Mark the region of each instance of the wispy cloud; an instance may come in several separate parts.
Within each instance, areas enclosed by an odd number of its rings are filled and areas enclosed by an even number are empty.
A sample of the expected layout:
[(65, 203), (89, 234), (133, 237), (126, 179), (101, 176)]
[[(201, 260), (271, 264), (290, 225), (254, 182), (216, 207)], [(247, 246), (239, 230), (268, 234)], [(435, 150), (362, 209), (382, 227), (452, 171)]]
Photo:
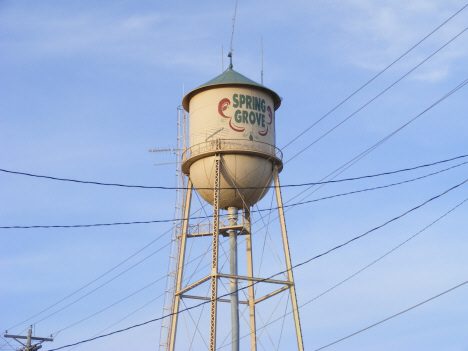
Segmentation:
[(118, 14), (103, 18), (101, 14), (89, 12), (75, 14), (70, 12), (38, 14), (24, 10), (20, 15), (13, 18), (2, 17), (2, 26), (4, 31), (11, 34), (0, 41), (3, 53), (7, 53), (4, 59), (21, 57), (26, 61), (30, 58), (55, 59), (69, 56), (84, 55), (102, 60), (115, 55), (137, 62), (170, 66), (183, 64), (196, 65), (202, 67), (206, 61), (206, 54), (199, 50), (193, 50), (193, 52), (204, 57), (195, 58), (186, 54), (198, 39), (214, 35), (208, 31), (191, 30), (192, 25), (198, 27), (203, 18), (188, 18), (184, 26), (177, 25), (180, 21), (174, 21), (174, 14), (161, 12), (154, 10), (145, 14), (134, 14), (130, 15)]
[[(367, 0), (356, 0), (349, 2), (347, 7), (341, 11), (347, 14), (338, 20), (342, 32), (336, 46), (347, 48), (348, 60), (354, 65), (361, 68), (376, 71), (380, 70), (404, 52), (443, 22), (462, 6), (456, 2), (425, 1), (415, 0), (402, 2), (394, 1), (384, 5)], [(437, 55), (438, 62), (414, 76), (413, 79), (429, 82), (437, 82), (450, 75), (452, 62), (468, 55), (468, 51), (463, 43), (464, 38), (460, 37), (458, 41), (447, 47)], [(466, 14), (462, 12), (413, 53), (405, 59), (404, 63), (399, 64), (402, 69), (406, 69), (418, 63), (462, 30), (464, 22), (460, 19), (466, 18)], [(346, 45), (347, 40), (352, 36), (353, 46)]]

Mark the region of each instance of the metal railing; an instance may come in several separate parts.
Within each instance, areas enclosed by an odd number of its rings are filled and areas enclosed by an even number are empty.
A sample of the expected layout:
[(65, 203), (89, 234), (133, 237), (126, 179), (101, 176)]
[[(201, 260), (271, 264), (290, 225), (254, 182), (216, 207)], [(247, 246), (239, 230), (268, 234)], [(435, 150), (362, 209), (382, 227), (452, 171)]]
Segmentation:
[[(195, 224), (191, 224), (189, 225), (188, 234), (192, 234), (209, 233), (213, 231), (213, 223), (211, 222), (202, 222)], [(230, 226), (229, 220), (230, 216), (228, 215), (219, 215), (219, 228), (227, 227)], [(245, 225), (245, 219), (242, 211), (239, 211), (238, 216), (238, 220), (237, 220), (239, 225)]]
[(212, 153), (218, 151), (240, 151), (245, 152), (251, 151), (255, 153), (260, 153), (275, 157), (281, 161), (283, 157), (281, 150), (270, 144), (258, 141), (251, 140), (231, 139), (218, 139), (197, 144), (190, 147), (182, 154), (182, 158), (183, 162), (190, 158), (207, 153)]

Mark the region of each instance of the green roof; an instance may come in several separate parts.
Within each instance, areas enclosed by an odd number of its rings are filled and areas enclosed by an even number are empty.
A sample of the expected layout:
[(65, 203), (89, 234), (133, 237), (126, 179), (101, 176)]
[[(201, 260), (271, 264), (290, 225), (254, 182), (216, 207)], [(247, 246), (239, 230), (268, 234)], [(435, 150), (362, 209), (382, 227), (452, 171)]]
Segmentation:
[(226, 84), (233, 83), (244, 84), (255, 85), (260, 87), (264, 87), (264, 86), (254, 81), (235, 71), (231, 68), (228, 69), (218, 76), (199, 86), (199, 88), (211, 85), (220, 84)]
[(220, 75), (214, 78), (194, 89), (185, 95), (182, 101), (182, 104), (185, 110), (189, 112), (189, 103), (191, 98), (195, 95), (203, 91), (207, 90), (212, 89), (221, 85), (232, 86), (254, 86), (266, 92), (273, 98), (275, 111), (279, 107), (281, 103), (281, 99), (277, 93), (235, 71), (230, 67)]

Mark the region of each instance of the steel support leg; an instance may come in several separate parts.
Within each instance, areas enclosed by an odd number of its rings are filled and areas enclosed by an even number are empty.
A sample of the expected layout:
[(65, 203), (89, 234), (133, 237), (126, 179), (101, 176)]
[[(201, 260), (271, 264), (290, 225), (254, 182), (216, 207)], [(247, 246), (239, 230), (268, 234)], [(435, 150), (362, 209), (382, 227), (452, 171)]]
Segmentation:
[(217, 300), (218, 268), (218, 259), (219, 237), (219, 199), (220, 177), (220, 156), (216, 154), (215, 159), (214, 189), (213, 212), (213, 232), (212, 255), (211, 284), (211, 299), (210, 322), (210, 351), (216, 351), (216, 334), (217, 312)]
[[(230, 278), (231, 308), (231, 313), (232, 331), (231, 335), (232, 339), (232, 351), (239, 351), (239, 340), (240, 336), (239, 331), (239, 313), (238, 290), (238, 281), (234, 278)], [(238, 275), (237, 250), (237, 231), (238, 230), (234, 229), (229, 230), (230, 250), (230, 275), (236, 276)], [(229, 207), (228, 212), (229, 226), (236, 226), (238, 217), (238, 207)]]
[[(291, 260), (288, 241), (284, 212), (278, 174), (278, 168), (275, 164), (273, 172), (277, 203), (280, 222), (282, 234), (283, 244), (285, 256), (286, 266), (288, 270), (287, 273), (288, 279), (290, 282), (294, 282)], [(298, 350), (302, 351), (304, 350), (299, 315), (297, 300), (296, 296), (295, 285), (291, 283), (290, 287), (290, 291), (295, 327), (298, 346)]]
[[(254, 290), (253, 281), (248, 281), (248, 293), (249, 297), (248, 301), (249, 307), (250, 334), (251, 344), (251, 351), (257, 351), (256, 338), (256, 332), (255, 309), (255, 297)], [(251, 229), (250, 208), (245, 208), (244, 210), (245, 226), (248, 233), (246, 236), (246, 245), (247, 267), (247, 277), (253, 277), (253, 267), (252, 252)]]
[(173, 309), (172, 311), (170, 335), (169, 344), (169, 350), (174, 351), (175, 345), (176, 334), (178, 315), (180, 304), (181, 296), (176, 294), (182, 289), (183, 273), (187, 236), (189, 221), (191, 201), (192, 191), (192, 182), (189, 178), (188, 184), (187, 193), (185, 201), (184, 211), (183, 216), (184, 220), (179, 252), (179, 259), (177, 267), (177, 277), (174, 295), (175, 295)]

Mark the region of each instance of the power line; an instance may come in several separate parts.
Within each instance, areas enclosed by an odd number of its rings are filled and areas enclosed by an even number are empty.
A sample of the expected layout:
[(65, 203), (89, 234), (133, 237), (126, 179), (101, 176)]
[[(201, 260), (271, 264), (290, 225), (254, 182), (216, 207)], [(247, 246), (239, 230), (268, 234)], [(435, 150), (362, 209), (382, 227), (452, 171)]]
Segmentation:
[[(340, 174), (374, 150), (383, 143), (399, 131), (408, 125), (423, 114), (452, 94), (458, 90), (466, 84), (468, 80), (466, 80), (442, 98), (411, 120), (407, 123), (385, 138), (365, 152), (357, 157), (357, 160), (352, 160), (338, 169), (345, 167), (348, 163), (353, 162), (339, 173)], [(458, 35), (453, 38), (438, 50), (431, 55), (426, 60), (433, 56), (445, 46), (455, 39), (465, 31), (468, 27), (463, 31), (458, 34)], [(422, 61), (418, 66), (416, 66), (413, 70), (425, 62), (426, 61)], [(361, 109), (368, 105), (371, 101), (364, 105)], [(327, 134), (331, 132), (333, 130), (329, 130)], [(264, 161), (266, 162), (272, 158), (270, 158)], [(380, 94), (381, 96), (385, 91)], [(464, 9), (463, 7), (460, 11)], [(411, 71), (407, 73), (408, 75)], [(404, 78), (403, 76), (400, 80)], [(340, 124), (344, 122), (343, 120)], [(332, 129), (334, 129), (338, 126), (334, 126), (336, 127)], [(298, 156), (296, 154), (294, 157)], [(332, 174), (336, 172), (335, 170)], [(351, 116), (347, 117), (350, 118)], [(310, 147), (311, 145), (307, 146)]]
[[(12, 327), (7, 329), (12, 329), (22, 324), (39, 315), (57, 305), (68, 298), (74, 295), (88, 286), (100, 279), (114, 270), (129, 260), (161, 238), (165, 235), (169, 233), (173, 228), (173, 227), (168, 230), (150, 242), (133, 254), (109, 270), (77, 290), (58, 301), (45, 309), (41, 311), (21, 322)], [(125, 271), (120, 274), (101, 286), (102, 286), (126, 272), (144, 261), (162, 249), (162, 248), (157, 251), (151, 254), (138, 262)], [(100, 287), (87, 294), (86, 296), (100, 288)], [(195, 260), (202, 256), (202, 254), (194, 259)], [(163, 248), (169, 245), (169, 243), (163, 247)], [(60, 311), (67, 307), (66, 306), (60, 310)], [(194, 262), (193, 261), (187, 262), (189, 263)]]
[(388, 224), (401, 218), (407, 214), (412, 212), (420, 208), (430, 202), (444, 195), (454, 189), (462, 185), (468, 181), (468, 178), (466, 180), (449, 189), (438, 195), (411, 209), (400, 215), (388, 221), (383, 224), (368, 231), (358, 236), (351, 239), (346, 242), (335, 247), (323, 253), (294, 266), (294, 268), (299, 267), (331, 252), (349, 244), (350, 243), (363, 237), (371, 233), (372, 232), (377, 230)]
[[(468, 163), (468, 162), (464, 162), (454, 166), (435, 172), (422, 176), (408, 180), (377, 187), (363, 189), (334, 195), (306, 201), (303, 201), (287, 205), (283, 205), (283, 208), (292, 207), (324, 200), (354, 194), (386, 188), (403, 184), (426, 178), (431, 176), (436, 175), (449, 170), (463, 165)], [(262, 209), (261, 211), (268, 211), (271, 209)]]
[[(447, 22), (457, 14), (466, 7), (467, 6), (465, 6), (454, 15), (445, 22), (435, 30), (431, 33), (425, 38), (422, 40), (424, 40), (430, 35), (437, 30), (443, 25)], [(129, 224), (146, 223), (144, 222), (135, 222), (131, 223), (118, 223), (121, 224)], [(114, 225), (112, 224), (97, 224), (100, 225)], [(149, 223), (153, 223), (153, 221), (149, 221), (151, 222), (146, 222)], [(141, 187), (139, 186), (131, 186), (134, 187)], [(372, 79), (372, 80), (376, 78), (377, 76)], [(371, 82), (369, 81), (366, 85)], [(415, 46), (419, 45), (420, 41), (417, 45)], [(115, 185), (119, 186), (120, 185), (114, 184)], [(407, 54), (405, 52), (405, 54), (403, 56)], [(85, 225), (83, 226), (87, 226), (89, 225)], [(412, 50), (411, 48), (410, 50)], [(98, 184), (97, 182), (96, 184)], [(109, 185), (111, 185), (110, 183)], [(393, 63), (392, 64), (393, 66)]]
[[(139, 250), (112, 268), (93, 280), (82, 287), (53, 304), (32, 316), (13, 326), (7, 329), (12, 329), (28, 321), (49, 310), (63, 301), (74, 295), (80, 291), (81, 291), (95, 282), (108, 274), (113, 271), (145, 249), (157, 241), (172, 230), (170, 229), (162, 234)], [(145, 259), (150, 257), (148, 255)], [(156, 253), (155, 251), (152, 255)], [(126, 272), (121, 273), (120, 275)], [(131, 266), (133, 267), (137, 265)], [(116, 277), (112, 278), (115, 279)]]
[(371, 178), (399, 173), (413, 170), (427, 167), (447, 162), (461, 158), (467, 157), (468, 155), (463, 155), (454, 158), (435, 162), (433, 163), (422, 165), (414, 167), (392, 171), (371, 175), (357, 177), (347, 178), (336, 180), (332, 180), (320, 182), (316, 182), (297, 184), (287, 185), (283, 185), (279, 187), (283, 187), (281, 188), (288, 187), (298, 187), (314, 185), (323, 185), (333, 183), (337, 183), (364, 179)]
[(8, 340), (2, 337), (2, 338), (6, 343), (0, 347), (1, 348), (2, 348), (8, 344), (12, 350), (15, 350), (15, 348), (10, 344)]
[[(408, 50), (376, 75), (344, 100), (330, 111), (311, 126), (304, 131), (283, 147), (284, 149), (300, 137), (309, 130), (316, 124), (344, 103), (383, 73), (387, 70), (402, 58), (428, 38), (462, 11), (468, 6), (468, 4), (464, 6), (445, 21)], [(66, 181), (80, 183), (100, 185), (114, 186), (123, 187), (142, 188), (149, 189), (174, 189), (176, 188), (165, 187), (134, 185), (127, 185), (115, 183), (106, 183), (91, 181), (85, 181), (63, 178), (48, 176), (37, 175), (21, 172), (11, 171), (3, 169), (0, 169), (0, 171), (13, 174), (25, 175), (30, 176), (49, 179), (54, 180)]]
[[(148, 244), (144, 247), (113, 268), (92, 281), (74, 292), (33, 316), (14, 326), (8, 329), (14, 328), (24, 323), (48, 310), (57, 305), (61, 302), (74, 295), (85, 288), (109, 273), (136, 255), (144, 249), (153, 243), (156, 239)], [(61, 311), (75, 303), (117, 278), (146, 260), (170, 244), (171, 243), (166, 244), (166, 245), (142, 259), (135, 264), (103, 284), (90, 292), (66, 306), (50, 315), (34, 323), (35, 324)], [(205, 255), (205, 253), (200, 255), (187, 262), (187, 265), (193, 262), (199, 258)], [(147, 286), (147, 287), (165, 278), (166, 274)], [(168, 233), (170, 230), (162, 234), (159, 238)], [(206, 267), (206, 265), (200, 269), (200, 270)], [(128, 296), (123, 299), (129, 298)], [(199, 270), (195, 272), (196, 274)], [(185, 281), (187, 278), (183, 280)], [(59, 332), (53, 333), (55, 334)]]
[[(408, 182), (427, 177), (435, 174), (440, 173), (449, 169), (457, 167), (462, 165), (468, 163), (468, 162), (464, 162), (464, 163), (450, 167), (450, 168), (443, 170), (424, 176), (416, 178), (412, 180), (403, 181), (403, 182), (396, 183), (394, 184), (399, 184)], [(145, 260), (149, 257), (153, 255), (154, 253), (152, 254), (128, 269), (124, 272), (119, 275), (120, 276), (121, 275), (135, 266)], [(96, 313), (80, 321), (80, 322), (92, 317), (93, 316), (98, 313), (102, 312), (107, 309), (113, 306), (114, 305), (112, 305), (99, 312)], [(119, 276), (115, 277), (111, 280), (105, 283), (96, 289), (84, 296), (86, 296), (98, 289), (109, 282), (118, 277)], [(66, 296), (68, 297), (83, 289), (87, 286), (91, 284), (90, 282), (89, 284), (83, 287), (74, 293), (70, 295)], [(59, 312), (64, 309), (71, 305), (71, 303), (60, 310), (52, 314), (52, 315)], [(67, 298), (64, 298), (55, 304), (49, 307), (48, 309), (49, 309), (65, 299)], [(339, 196), (342, 194), (337, 194), (339, 195), (335, 195), (328, 197), (326, 198), (329, 198)], [(160, 280), (164, 278), (164, 276), (156, 281), (150, 284), (151, 285)], [(306, 203), (312, 202), (318, 200), (310, 200), (312, 201), (307, 201)], [(366, 190), (359, 190), (361, 191), (351, 192), (352, 193), (360, 192)], [(122, 300), (119, 301), (121, 301), (133, 295), (134, 294), (131, 295), (126, 297)], [(370, 189), (383, 188), (381, 187), (377, 187), (376, 188), (372, 188)], [(452, 210), (445, 214), (444, 216), (450, 212), (454, 210), (452, 208)], [(72, 304), (80, 300), (81, 298), (72, 303)], [(43, 319), (50, 317), (48, 316), (42, 319), (41, 318), (41, 322)], [(383, 186), (383, 187), (387, 187), (392, 185), (388, 185), (387, 186)], [(437, 221), (443, 217), (442, 215)], [(195, 258), (193, 259), (195, 260), (199, 257)], [(39, 314), (45, 311), (45, 310), (39, 313)], [(70, 327), (72, 326), (70, 326), (68, 327), (64, 329), (66, 329)], [(435, 223), (436, 221), (431, 224), (431, 225)], [(98, 278), (93, 281), (93, 282), (97, 280)], [(132, 258), (135, 254), (131, 256)], [(372, 264), (376, 262), (375, 260)], [(461, 204), (457, 206), (457, 207), (461, 205)], [(294, 205), (290, 205), (288, 206), (292, 206)], [(426, 228), (424, 230), (428, 228), (426, 226)], [(114, 267), (114, 269), (116, 268), (118, 267)], [(351, 278), (347, 278), (347, 280), (349, 279)], [(410, 239), (406, 240), (409, 241)], [(149, 246), (148, 244), (146, 247)], [(34, 315), (37, 316), (38, 314)], [(262, 210), (261, 210), (259, 211), (264, 211)], [(160, 235), (159, 239), (161, 237)], [(400, 247), (402, 245), (401, 243)], [(139, 253), (141, 251), (140, 249)], [(123, 263), (122, 261), (121, 265)], [(83, 295), (82, 299), (84, 297)], [(101, 277), (103, 276), (102, 274)], [(18, 325), (14, 326), (15, 327)]]
[[(467, 84), (468, 80), (466, 80), (463, 82), (436, 102), (429, 107), (407, 123), (395, 131), (375, 145), (373, 146), (362, 154), (357, 157), (357, 160), (354, 161), (354, 159), (342, 166), (337, 170), (331, 173), (332, 174), (344, 167), (351, 162), (353, 162), (338, 174), (340, 174), (374, 150), (383, 143), (390, 138), (395, 134), (415, 120), (438, 104), (457, 91), (462, 87)], [(447, 45), (457, 37), (461, 34), (468, 29), (468, 26), (465, 30), (460, 33), (445, 45)], [(429, 57), (427, 59), (436, 54), (440, 50), (445, 46), (442, 46), (439, 50), (435, 52)], [(330, 133), (333, 130), (329, 130), (326, 134)], [(266, 162), (272, 158), (269, 158), (264, 161)], [(424, 62), (424, 61), (419, 64), (416, 68)], [(344, 122), (343, 120), (339, 125)], [(338, 125), (333, 128), (334, 130)], [(298, 156), (297, 153), (294, 157)], [(303, 149), (299, 154), (302, 153)], [(380, 95), (384, 93), (383, 91)], [(370, 103), (369, 101), (366, 105)], [(364, 105), (361, 109), (365, 107)], [(310, 144), (307, 148), (311, 146)], [(248, 176), (246, 175), (244, 178)], [(347, 117), (350, 118), (351, 116)]]
[[(416, 178), (417, 179), (423, 178), (429, 176), (429, 175), (425, 176)], [(452, 168), (460, 166), (461, 165), (457, 165), (455, 166), (449, 167)], [(439, 173), (446, 170), (443, 170), (435, 173)], [(334, 195), (336, 196), (331, 196), (333, 197), (338, 196), (340, 195)], [(400, 182), (400, 183), (404, 183), (405, 182)], [(96, 280), (99, 279), (98, 277)], [(139, 264), (141, 262), (140, 260)], [(121, 265), (123, 263), (122, 261)], [(398, 184), (399, 184), (399, 183), (395, 183)], [(116, 268), (115, 266), (114, 269)], [(406, 182), (408, 182), (407, 180)], [(379, 186), (378, 188), (380, 188)], [(329, 196), (328, 198), (330, 198)], [(312, 201), (314, 201), (313, 199)], [(290, 206), (292, 206), (291, 204)], [(61, 301), (63, 301), (62, 299)], [(463, 164), (464, 164), (464, 163), (463, 162)], [(385, 186), (384, 185), (384, 187), (385, 187)], [(358, 192), (359, 192), (359, 191), (358, 190)], [(352, 193), (353, 193), (353, 192), (352, 191)], [(167, 233), (167, 232), (166, 231), (166, 233)], [(140, 251), (141, 251), (141, 250), (140, 249)], [(134, 255), (135, 255), (135, 254), (134, 253)], [(133, 257), (133, 256), (132, 255), (132, 257)], [(146, 258), (145, 257), (145, 259), (146, 259)], [(137, 264), (138, 264), (138, 263), (137, 262)], [(131, 266), (131, 268), (132, 268), (132, 267)], [(76, 293), (76, 292), (75, 291), (75, 293)], [(60, 302), (60, 301), (59, 300), (59, 302)], [(49, 308), (50, 308), (50, 307), (49, 306)]]
[[(455, 92), (468, 83), (468, 80), (466, 80), (460, 84), (459, 85), (437, 101), (425, 110), (408, 122), (401, 127), (396, 130), (388, 136), (372, 147), (370, 149), (371, 151), (380, 145), (385, 141), (409, 124), (436, 105)], [(366, 151), (362, 157), (363, 157), (370, 151)]]
[[(329, 177), (335, 173), (339, 171), (332, 179), (336, 177), (343, 172), (366, 156), (380, 146), (389, 139), (424, 114), (457, 91), (463, 87), (468, 83), (468, 79), (465, 80), (443, 96), (427, 108), (410, 120), (401, 126), (372, 146), (340, 167), (320, 180), (323, 180)], [(304, 190), (286, 202), (289, 202), (301, 194), (302, 194), (314, 186), (310, 186), (309, 188)], [(314, 192), (304, 197), (302, 200), (309, 196)]]
[[(329, 199), (365, 192), (391, 187), (412, 182), (436, 175), (461, 166), (468, 163), (467, 161), (426, 175), (403, 181), (386, 185), (363, 189), (344, 193), (337, 194), (316, 199), (294, 203), (286, 205), (283, 205), (283, 208), (293, 207)], [(191, 217), (187, 219), (183, 218), (150, 221), (128, 222), (119, 223), (95, 224), (60, 226), (56, 225), (50, 226), (24, 226), (2, 227), (0, 229), (22, 229), (45, 228), (73, 228), (86, 227), (101, 226), (124, 225), (151, 223), (162, 223), (178, 221), (193, 220), (201, 218), (198, 216), (196, 217)], [(278, 209), (278, 207), (273, 207), (269, 208), (261, 209), (251, 211), (252, 213), (257, 212), (272, 211)], [(207, 219), (212, 217), (212, 215), (201, 216)]]
[(122, 272), (92, 290), (79, 298), (71, 302), (65, 306), (54, 312), (40, 319), (34, 323), (32, 324), (36, 324), (58, 313), (74, 304), (79, 301), (88, 296), (96, 291), (114, 280), (122, 275), (149, 258), (153, 256), (160, 251), (165, 248), (169, 246), (171, 244), (169, 241), (169, 243), (160, 248), (154, 252), (128, 268)]
[[(167, 277), (167, 275), (165, 275), (132, 293), (124, 297), (118, 301), (104, 308), (97, 312), (96, 312), (89, 316), (82, 319), (81, 320), (61, 329), (53, 334), (57, 335), (57, 334), (78, 324), (86, 320), (91, 318), (96, 315), (101, 313), (118, 304), (123, 301), (140, 292), (146, 289)], [(204, 253), (194, 258), (187, 263), (187, 265), (191, 263), (204, 255), (208, 252), (208, 248)], [(193, 274), (197, 273), (211, 264), (210, 263), (195, 271)], [(151, 302), (163, 296), (166, 293), (163, 293), (149, 302)], [(191, 278), (188, 277), (183, 280), (185, 282)], [(137, 263), (137, 264), (141, 263), (143, 260)], [(138, 312), (142, 307), (137, 310)], [(145, 259), (151, 256), (146, 257)], [(132, 268), (134, 267), (130, 267), (130, 269)]]
[(376, 75), (355, 91), (350, 95), (342, 101), (327, 113), (297, 136), (283, 147), (283, 150), (304, 134), (325, 118), (343, 104), (356, 94), (373, 81), (397, 62), (418, 46), (448, 22), (457, 15), (468, 6), (468, 3), (450, 17), (440, 25), (422, 39), (412, 47), (399, 57), (381, 71)]
[[(121, 186), (123, 185), (113, 184), (106, 184), (104, 185), (110, 185)], [(85, 183), (89, 183), (100, 184), (96, 182), (87, 182)], [(133, 187), (143, 187), (141, 186), (130, 186)], [(103, 186), (104, 184), (101, 183)], [(61, 180), (63, 179), (58, 179)], [(69, 180), (72, 181), (74, 180)], [(137, 223), (139, 222), (134, 222)]]
[[(386, 253), (351, 275), (345, 279), (318, 295), (306, 302), (299, 306), (298, 309), (303, 307), (323, 296), (354, 277), (365, 270), (384, 258), (426, 230), (445, 217), (463, 204), (468, 201), (468, 198), (467, 198), (461, 202), (438, 218), (422, 229)], [(282, 319), (294, 311), (291, 311), (272, 321), (260, 328), (256, 329), (256, 331), (263, 329), (272, 324)], [(239, 339), (243, 339), (251, 334), (247, 334)], [(229, 344), (222, 347), (226, 347), (231, 344)]]
[(327, 135), (333, 131), (352, 117), (367, 106), (378, 98), (394, 86), (427, 61), (457, 38), (466, 31), (468, 30), (468, 26), (460, 32), (421, 62), (389, 86), (386, 88), (373, 98), (350, 115), (323, 134), (288, 160), (283, 164), (286, 164), (302, 153)]
[[(160, 281), (167, 277), (166, 276), (166, 275), (152, 282), (128, 295), (98, 311), (88, 316), (61, 329), (54, 333), (52, 334), (57, 334), (89, 319), (109, 309), (122, 302), (131, 297), (155, 284)], [(159, 296), (161, 296), (165, 294), (165, 293), (161, 295)]]
[(354, 333), (347, 336), (331, 343), (315, 350), (313, 351), (318, 351), (326, 348), (330, 346), (360, 333), (371, 328), (387, 321), (393, 318), (409, 311), (424, 304), (437, 298), (466, 284), (468, 283), (468, 281), (466, 281), (462, 283), (443, 292), (430, 298), (411, 307), (398, 313), (391, 316), (371, 325)]
[[(421, 204), (386, 222), (346, 242), (302, 262), (291, 267), (291, 269), (299, 267), (328, 254), (338, 249), (347, 245), (352, 242), (361, 238), (387, 225), (420, 208), (430, 202), (442, 196), (468, 182), (468, 178), (466, 180), (427, 200)], [(88, 339), (75, 343), (49, 350), (50, 351), (54, 351), (88, 342), (122, 332), (160, 320), (166, 317), (184, 312), (198, 307), (211, 302), (208, 300), (201, 303), (167, 315), (159, 318), (154, 319), (103, 335)], [(285, 270), (262, 280), (253, 282), (251, 285), (257, 284), (265, 280), (270, 279), (285, 273), (290, 269)], [(230, 296), (232, 292), (219, 296), (218, 299), (223, 297)], [(248, 286), (236, 290), (239, 291), (246, 289)]]
[(114, 183), (107, 183), (91, 181), (86, 181), (73, 179), (53, 177), (22, 172), (12, 171), (4, 169), (0, 169), (1, 172), (20, 175), (53, 180), (71, 182), (85, 184), (101, 185), (106, 186), (111, 186), (131, 188), (154, 189), (161, 189), (168, 190), (181, 189), (179, 188), (172, 187), (152, 186), (134, 185), (130, 185)]
[[(6, 226), (0, 227), (0, 229), (34, 229), (41, 228), (45, 229), (52, 228), (71, 228), (94, 227), (105, 226), (126, 225), (141, 224), (164, 223), (178, 221), (183, 221), (188, 219), (182, 218), (170, 219), (147, 221), (123, 222), (92, 224), (68, 225), (45, 225), (23, 226)], [(403, 184), (426, 178), (441, 173), (468, 163), (468, 161), (426, 175), (407, 180), (382, 186), (358, 190), (334, 195), (312, 200), (285, 205), (283, 205), (283, 208), (291, 207), (343, 196), (385, 188)], [(386, 175), (406, 171), (412, 170), (445, 162), (468, 156), (468, 155), (466, 155), (426, 165), (411, 168), (397, 171), (383, 173), (379, 175)], [(279, 208), (277, 207), (266, 208), (266, 209), (253, 210), (250, 212), (258, 212), (271, 211)], [(372, 176), (366, 176), (355, 178), (348, 178), (347, 180), (354, 180), (368, 178), (378, 176), (374, 175)], [(312, 184), (324, 184), (345, 181), (345, 180), (341, 180), (333, 181), (325, 182), (309, 183)], [(199, 219), (199, 217), (189, 217), (188, 220), (194, 220)], [(212, 217), (212, 215), (207, 215), (206, 218)]]
[[(92, 317), (114, 306), (132, 296), (144, 290), (163, 279), (167, 276), (165, 275), (155, 281), (125, 297), (116, 302), (97, 312), (77, 322), (54, 333), (52, 333), (56, 335), (55, 336), (59, 333)], [(165, 293), (163, 293), (139, 308), (113, 324), (95, 335), (95, 336), (99, 334), (125, 319), (148, 305), (153, 302), (157, 299), (161, 298)], [(192, 262), (205, 255), (209, 251), (205, 251), (205, 253), (198, 256), (193, 259), (186, 264), (188, 264)], [(204, 269), (212, 263), (208, 263), (208, 264), (201, 268), (195, 271), (192, 275)], [(191, 279), (191, 277), (185, 277), (184, 282)]]
[[(428, 110), (434, 106), (431, 106), (431, 107), (422, 113), (421, 114), (425, 113)], [(465, 8), (463, 6), (463, 8), (459, 10), (456, 14)], [(272, 158), (268, 158), (270, 159), (265, 160), (265, 162), (266, 162)], [(453, 15), (450, 19), (449, 17), (449, 20), (453, 17)], [(361, 158), (365, 156), (365, 155), (361, 157)], [(356, 160), (354, 163), (357, 162)], [(454, 39), (453, 37), (452, 41)], [(434, 52), (433, 56), (435, 54)], [(438, 103), (437, 101), (436, 105)], [(383, 143), (385, 141), (384, 139)], [(349, 168), (349, 167), (350, 166), (346, 167)], [(444, 24), (446, 23), (445, 21)], [(247, 175), (244, 177), (245, 178)], [(376, 147), (378, 147), (377, 145)], [(342, 173), (341, 171), (340, 173)]]
[[(468, 80), (466, 80), (462, 83), (421, 113), (404, 125), (395, 131), (375, 145), (366, 153), (368, 153), (372, 151), (399, 131), (419, 117), (433, 107), (455, 92), (466, 84)], [(83, 183), (87, 183), (105, 185), (113, 185), (118, 186), (129, 187), (152, 188), (145, 186), (134, 186), (119, 184), (101, 183), (93, 182), (89, 182), (67, 179), (57, 178), (46, 176), (41, 176), (18, 172), (8, 171), (0, 169), (0, 171), (5, 171), (11, 173), (20, 174), (44, 178), (69, 181)], [(327, 181), (329, 182), (315, 183), (309, 183), (313, 186), (319, 184), (325, 184), (331, 182), (338, 182), (336, 181)], [(290, 161), (304, 151), (304, 149), (298, 153), (288, 160), (288, 162)], [(117, 225), (115, 224), (99, 224), (97, 225), (83, 225), (86, 226)], [(80, 225), (74, 226), (53, 226), (56, 227), (60, 227), (64, 228), (69, 227), (79, 227)], [(8, 229), (19, 228), (17, 227), (0, 227), (0, 229)], [(325, 135), (329, 133), (339, 125), (345, 121), (342, 122), (326, 133)], [(49, 226), (31, 226), (37, 228), (41, 227), (44, 228)], [(118, 223), (121, 224), (137, 224), (138, 222), (132, 223)], [(157, 221), (147, 221), (151, 223), (155, 223)], [(315, 142), (306, 147), (306, 149), (315, 143)], [(365, 153), (361, 158), (367, 154)], [(158, 188), (164, 188), (162, 187), (155, 187)], [(464, 31), (459, 34), (463, 33), (468, 27)], [(434, 55), (435, 53), (431, 54)], [(351, 116), (347, 117), (350, 118)], [(318, 141), (319, 139), (315, 140)]]
[[(45, 225), (23, 226), (6, 226), (0, 227), (0, 229), (25, 229), (46, 228), (73, 228), (92, 227), (109, 226), (122, 225), (145, 224), (158, 223), (162, 223), (173, 222), (179, 219), (164, 219), (166, 220), (143, 221), (125, 222), (105, 223), (91, 224), (69, 225)], [(184, 220), (183, 218), (178, 220)]]
[(148, 302), (144, 304), (144, 305), (133, 311), (132, 312), (111, 325), (102, 330), (93, 336), (93, 337), (98, 335), (109, 329), (115, 325), (119, 323), (137, 312), (144, 308), (163, 296), (164, 296), (165, 293), (159, 295)]
[[(403, 169), (370, 175), (322, 182), (314, 182), (295, 184), (280, 185), (280, 188), (296, 187), (300, 187), (314, 185), (318, 185), (351, 181), (388, 175), (399, 173), (432, 166), (462, 158), (468, 157), (468, 153), (460, 156), (431, 163)], [(60, 178), (49, 176), (39, 175), (28, 173), (0, 169), (1, 172), (7, 173), (47, 179), (70, 182), (86, 184), (90, 184), (108, 186), (112, 186), (132, 188), (157, 189), (162, 190), (189, 190), (186, 188), (176, 187), (154, 186), (134, 185), (130, 185), (114, 183), (104, 183), (100, 182), (76, 180), (77, 179)], [(241, 190), (275, 188), (272, 184), (271, 186), (261, 187), (238, 187), (237, 189)], [(213, 188), (193, 188), (196, 190), (213, 190)], [(220, 190), (229, 190), (233, 188), (220, 188)], [(135, 222), (138, 223), (154, 223), (152, 222)], [(4, 229), (4, 227), (0, 227), (0, 229)], [(298, 154), (292, 157), (295, 158)], [(126, 222), (121, 224), (127, 224)], [(288, 162), (293, 159), (291, 158)]]
[[(74, 295), (78, 292), (82, 290), (96, 281), (100, 279), (126, 262), (152, 244), (171, 231), (173, 227), (152, 241), (123, 261), (114, 267), (79, 289), (45, 309), (12, 327), (8, 329), (14, 328), (39, 315), (57, 305), (61, 302)], [(123, 274), (130, 270), (169, 245), (169, 243), (164, 246), (151, 254), (147, 256), (132, 266), (111, 279), (95, 289), (78, 299), (68, 305), (36, 322), (37, 323), (61, 311), (82, 299)], [(193, 259), (186, 264), (188, 264), (199, 258), (203, 256), (203, 254)]]

